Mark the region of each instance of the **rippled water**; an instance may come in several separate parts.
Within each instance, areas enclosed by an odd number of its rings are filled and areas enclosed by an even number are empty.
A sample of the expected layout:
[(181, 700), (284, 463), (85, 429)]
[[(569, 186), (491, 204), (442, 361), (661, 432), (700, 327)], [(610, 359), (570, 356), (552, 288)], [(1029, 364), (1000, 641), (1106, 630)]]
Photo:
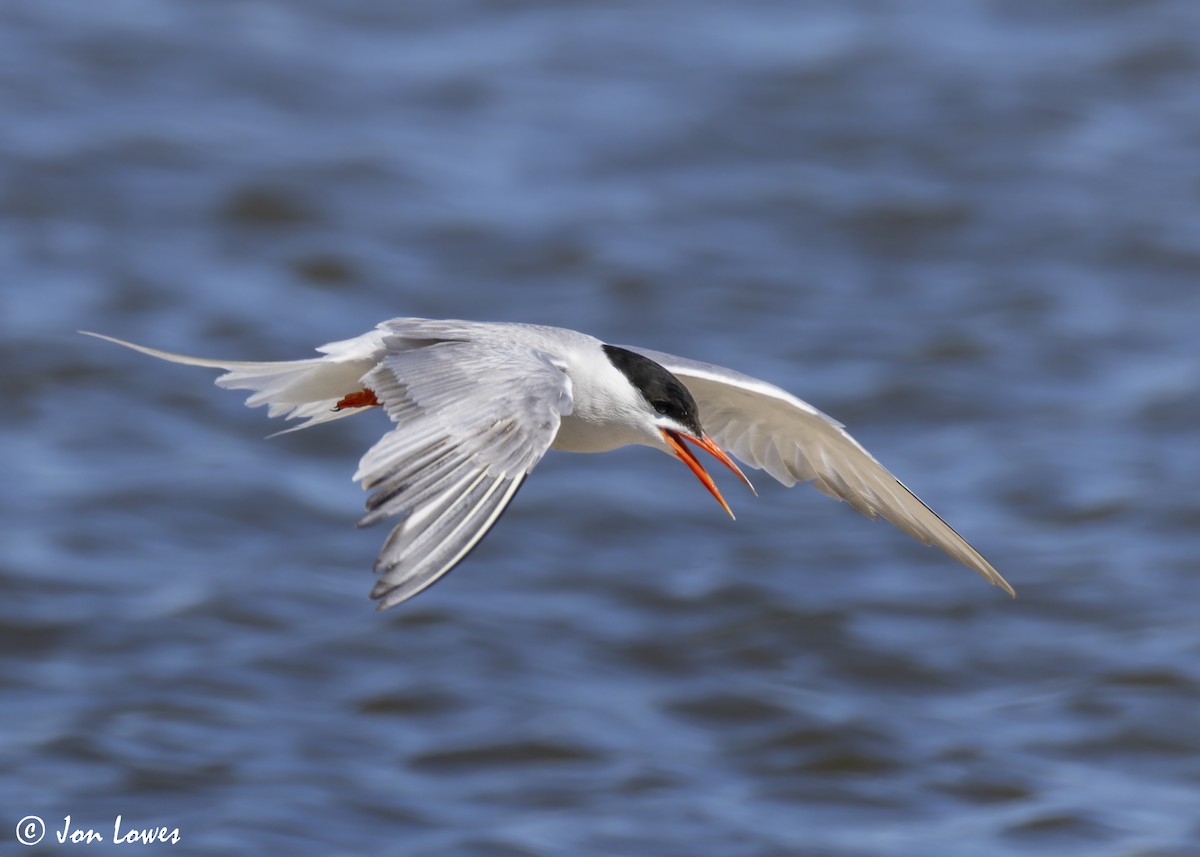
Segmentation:
[[(0, 328), (5, 397), (0, 495), (0, 853), (13, 853), (18, 819), (37, 814), (50, 829), (36, 853), (77, 853), (52, 843), (64, 816), (111, 839), (112, 823), (180, 828), (180, 845), (138, 846), (152, 853), (479, 855), (1189, 855), (1200, 853), (1200, 443), (1200, 212), (1199, 7), (1191, 2), (653, 3), (447, 2), (15, 2), (0, 8)], [(84, 327), (190, 353), (260, 359), (297, 357), (398, 314), (537, 321), (722, 363), (778, 382), (843, 420), (875, 454), (973, 541), (1019, 589), (1012, 602), (948, 559), (808, 489), (785, 490), (758, 478), (759, 499), (723, 479), (736, 524), (670, 458), (639, 449), (601, 457), (550, 455), (484, 546), (437, 588), (386, 614), (369, 609), (370, 564), (386, 531), (354, 529), (363, 495), (349, 479), (358, 456), (386, 425), (379, 414), (265, 442), (270, 425), (199, 371), (162, 365), (73, 334)]]

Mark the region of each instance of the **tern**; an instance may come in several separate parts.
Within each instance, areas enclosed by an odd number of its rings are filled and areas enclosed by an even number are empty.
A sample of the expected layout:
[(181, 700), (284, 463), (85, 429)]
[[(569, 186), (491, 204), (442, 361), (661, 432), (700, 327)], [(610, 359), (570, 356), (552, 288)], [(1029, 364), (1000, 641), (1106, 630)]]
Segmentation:
[(421, 593), (462, 561), (496, 522), (530, 472), (549, 449), (594, 454), (633, 444), (654, 447), (681, 459), (732, 517), (732, 511), (688, 443), (711, 454), (754, 490), (730, 455), (790, 486), (804, 481), (871, 518), (882, 517), (920, 541), (937, 547), (1014, 596), (1014, 590), (987, 560), (851, 437), (837, 421), (777, 386), (726, 368), (638, 347), (612, 345), (575, 330), (529, 324), (398, 318), (357, 337), (320, 346), (317, 358), (276, 362), (210, 360), (167, 352), (92, 332), (82, 332), (166, 361), (223, 370), (215, 382), (219, 387), (251, 391), (246, 406), (267, 406), (269, 416), (302, 421), (282, 434), (381, 407), (395, 425), (363, 455), (353, 478), (371, 492), (359, 527), (400, 515), (374, 563), (378, 578), (371, 594), (383, 610)]

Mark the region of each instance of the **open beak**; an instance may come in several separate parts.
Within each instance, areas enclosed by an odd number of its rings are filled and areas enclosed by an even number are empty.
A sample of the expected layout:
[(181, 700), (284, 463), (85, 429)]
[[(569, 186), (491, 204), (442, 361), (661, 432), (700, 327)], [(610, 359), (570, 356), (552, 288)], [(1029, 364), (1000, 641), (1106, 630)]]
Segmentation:
[(729, 468), (756, 494), (752, 484), (730, 457), (706, 434), (698, 438), (690, 435), (663, 428), (661, 434), (676, 456), (691, 470), (731, 517), (735, 518), (734, 514), (722, 496), (713, 480), (690, 449), (684, 445), (684, 440), (690, 441), (713, 456)]

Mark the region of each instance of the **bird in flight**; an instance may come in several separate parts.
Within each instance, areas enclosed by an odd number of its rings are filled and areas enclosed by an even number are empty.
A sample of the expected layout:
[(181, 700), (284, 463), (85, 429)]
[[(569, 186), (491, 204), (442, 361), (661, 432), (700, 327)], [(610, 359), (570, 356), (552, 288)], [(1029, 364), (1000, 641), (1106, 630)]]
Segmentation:
[(318, 347), (319, 358), (274, 362), (208, 360), (171, 353), (91, 332), (85, 333), (167, 361), (224, 370), (215, 383), (221, 387), (251, 391), (246, 406), (268, 406), (268, 416), (302, 421), (289, 432), (381, 407), (395, 424), (363, 457), (354, 476), (370, 494), (360, 527), (400, 515), (374, 563), (378, 578), (371, 594), (381, 610), (399, 604), (429, 587), (463, 560), (491, 528), (547, 449), (598, 453), (629, 445), (646, 445), (674, 455), (690, 469), (731, 516), (732, 511), (688, 443), (709, 453), (751, 486), (731, 456), (789, 486), (806, 481), (871, 518), (882, 517), (920, 541), (938, 547), (1013, 596), (1014, 590), (986, 559), (888, 471), (832, 418), (777, 386), (725, 368), (638, 347), (612, 345), (571, 329), (526, 324), (402, 318), (385, 321), (364, 335)]

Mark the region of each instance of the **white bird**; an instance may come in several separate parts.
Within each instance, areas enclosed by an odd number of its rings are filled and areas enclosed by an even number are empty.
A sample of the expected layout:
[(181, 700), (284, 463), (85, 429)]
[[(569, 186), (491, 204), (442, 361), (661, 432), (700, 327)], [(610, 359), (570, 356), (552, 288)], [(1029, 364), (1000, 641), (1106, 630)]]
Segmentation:
[(685, 463), (732, 517), (729, 507), (685, 440), (707, 451), (751, 485), (722, 447), (752, 468), (763, 469), (786, 486), (805, 481), (872, 518), (881, 516), (923, 543), (935, 545), (1013, 596), (1014, 590), (987, 560), (879, 463), (833, 419), (779, 387), (728, 369), (641, 348), (613, 346), (574, 330), (525, 324), (403, 318), (386, 321), (359, 337), (319, 346), (320, 358), (278, 362), (241, 362), (203, 359), (166, 352), (96, 333), (82, 332), (167, 361), (224, 370), (216, 385), (252, 391), (246, 406), (268, 405), (268, 416), (304, 420), (290, 432), (381, 406), (396, 425), (363, 455), (354, 478), (372, 493), (359, 527), (401, 515), (374, 564), (379, 577), (371, 593), (383, 610), (418, 594), (453, 569), (488, 532), (547, 449), (597, 453), (636, 443), (669, 452)]

